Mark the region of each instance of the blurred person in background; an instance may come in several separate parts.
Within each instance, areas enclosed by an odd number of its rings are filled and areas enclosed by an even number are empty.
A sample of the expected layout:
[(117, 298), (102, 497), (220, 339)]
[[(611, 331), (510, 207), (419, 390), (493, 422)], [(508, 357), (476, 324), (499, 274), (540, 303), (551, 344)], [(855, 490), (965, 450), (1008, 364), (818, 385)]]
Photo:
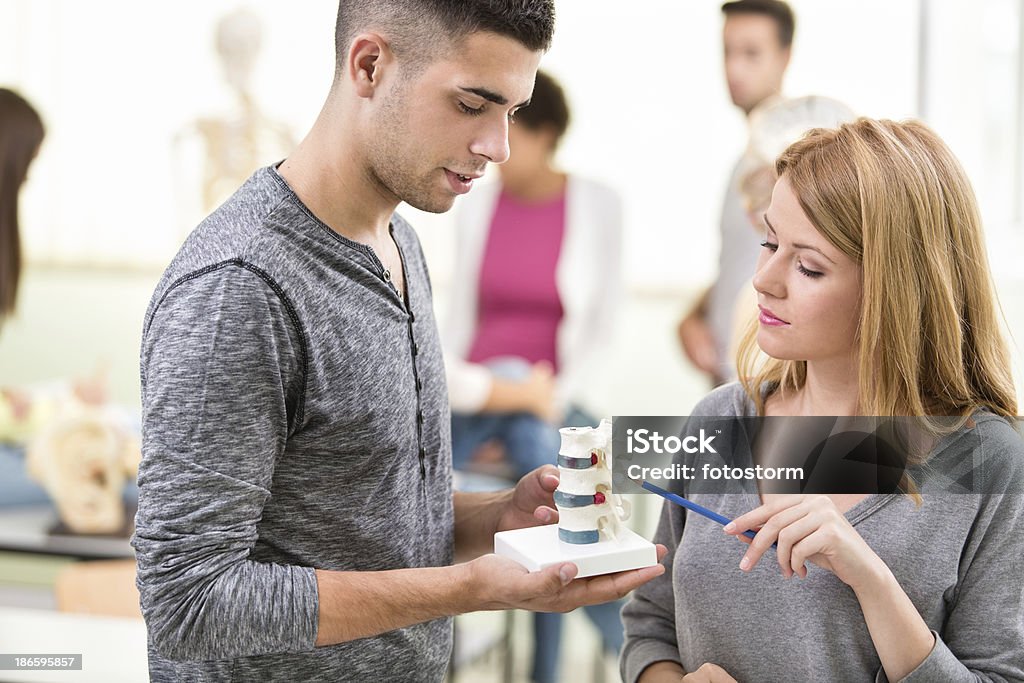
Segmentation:
[[(775, 183), (778, 179), (775, 169), (775, 159), (810, 130), (816, 128), (834, 128), (845, 122), (854, 120), (855, 114), (852, 109), (840, 101), (827, 97), (813, 95), (794, 98), (770, 98), (749, 114), (749, 146), (738, 168), (740, 194), (749, 219), (750, 235), (762, 236), (766, 228), (763, 216), (769, 205)], [(744, 333), (752, 317), (756, 315), (756, 292), (750, 284), (751, 272), (733, 301), (732, 325), (728, 330), (726, 349), (728, 359), (735, 359)]]
[(0, 326), (15, 311), (22, 264), (21, 245), (18, 218), (20, 190), (28, 175), (28, 169), (38, 152), (44, 136), (44, 128), (41, 117), (28, 101), (12, 90), (0, 87)]
[[(734, 317), (735, 301), (744, 285), (752, 277), (759, 251), (756, 240), (749, 239), (754, 228), (744, 205), (740, 184), (745, 170), (741, 159), (732, 170), (722, 208), (718, 268), (715, 280), (679, 323), (677, 333), (682, 348), (688, 359), (717, 385), (735, 377), (735, 367), (728, 354)], [(748, 116), (755, 108), (780, 95), (785, 73), (789, 64), (796, 20), (790, 7), (780, 0), (738, 0), (721, 6), (725, 17), (723, 32), (725, 73), (732, 102)]]
[[(45, 134), (42, 119), (33, 106), (19, 94), (9, 89), (0, 88), (0, 333), (6, 320), (15, 313), (22, 267), (22, 255), (19, 222), (19, 196), (31, 163), (37, 154)], [(28, 504), (47, 501), (42, 489), (26, 478), (20, 449), (13, 446), (31, 423), (32, 402), (27, 393), (0, 383), (0, 490), (0, 505)]]
[[(453, 297), (445, 336), (452, 417), (453, 468), (465, 469), (484, 444), (498, 444), (498, 449), (481, 449), (492, 458), (502, 453), (514, 479), (557, 459), (560, 426), (596, 426), (601, 418), (591, 407), (591, 394), (602, 373), (602, 360), (613, 334), (621, 288), (622, 209), (619, 196), (611, 188), (556, 168), (554, 157), (571, 116), (562, 87), (547, 73), (538, 72), (530, 104), (519, 110), (509, 131), (510, 159), (500, 166), (500, 182), (481, 187), (464, 199), (459, 214)], [(562, 616), (537, 612), (535, 618), (534, 682), (556, 681)], [(623, 640), (618, 602), (586, 607), (587, 613), (600, 631), (606, 651), (617, 652)], [(518, 405), (495, 406), (495, 398), (511, 390), (525, 399)]]
[[(54, 420), (65, 404), (99, 405), (105, 402), (107, 393), (105, 371), (101, 368), (94, 376), (72, 382), (57, 381), (30, 387), (7, 386), (0, 380), (0, 506), (38, 504), (50, 502), (44, 488), (27, 476), (24, 460), (24, 445)], [(16, 313), (23, 263), (19, 219), (19, 197), (30, 167), (38, 153), (45, 135), (45, 129), (41, 116), (29, 101), (12, 89), (0, 88), (0, 334), (5, 322)]]

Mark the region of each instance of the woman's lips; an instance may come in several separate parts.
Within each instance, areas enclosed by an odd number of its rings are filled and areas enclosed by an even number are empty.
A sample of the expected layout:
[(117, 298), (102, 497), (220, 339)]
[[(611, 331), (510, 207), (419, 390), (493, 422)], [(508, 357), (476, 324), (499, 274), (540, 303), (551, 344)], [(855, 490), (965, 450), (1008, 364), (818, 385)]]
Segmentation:
[(789, 325), (788, 322), (777, 317), (771, 310), (759, 305), (759, 321), (762, 325), (779, 327), (780, 326)]

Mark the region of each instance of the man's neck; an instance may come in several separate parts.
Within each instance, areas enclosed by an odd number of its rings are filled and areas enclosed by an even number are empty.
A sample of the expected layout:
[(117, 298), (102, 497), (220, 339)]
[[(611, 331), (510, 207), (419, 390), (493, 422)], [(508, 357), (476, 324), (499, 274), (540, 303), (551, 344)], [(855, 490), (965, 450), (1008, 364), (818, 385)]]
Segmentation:
[(339, 113), (332, 110), (330, 101), (324, 107), (312, 129), (291, 155), (281, 164), (278, 171), (299, 198), (316, 217), (340, 235), (358, 242), (373, 243), (387, 236), (390, 219), (398, 203), (398, 199), (385, 190), (372, 177), (347, 131), (352, 130)]

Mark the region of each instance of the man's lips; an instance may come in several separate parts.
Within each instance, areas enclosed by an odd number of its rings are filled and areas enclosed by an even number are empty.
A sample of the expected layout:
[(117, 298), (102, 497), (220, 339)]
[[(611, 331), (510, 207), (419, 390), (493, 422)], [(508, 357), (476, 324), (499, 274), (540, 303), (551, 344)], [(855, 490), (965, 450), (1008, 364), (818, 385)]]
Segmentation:
[(476, 172), (460, 173), (457, 171), (451, 169), (445, 168), (445, 170), (457, 176), (461, 181), (465, 182), (477, 179), (483, 176), (483, 172)]
[(759, 305), (758, 307), (760, 312), (759, 319), (762, 323), (770, 325), (788, 325), (789, 322), (778, 317), (769, 309)]

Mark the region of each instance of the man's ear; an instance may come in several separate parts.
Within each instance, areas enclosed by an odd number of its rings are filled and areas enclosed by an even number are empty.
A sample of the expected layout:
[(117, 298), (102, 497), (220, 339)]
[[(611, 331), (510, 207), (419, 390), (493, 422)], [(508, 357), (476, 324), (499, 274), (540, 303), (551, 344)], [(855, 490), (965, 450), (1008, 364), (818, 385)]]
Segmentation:
[(361, 97), (370, 98), (383, 80), (385, 72), (393, 69), (394, 61), (392, 52), (387, 41), (377, 33), (363, 33), (354, 38), (349, 48), (346, 65), (346, 76), (353, 86), (355, 93)]

